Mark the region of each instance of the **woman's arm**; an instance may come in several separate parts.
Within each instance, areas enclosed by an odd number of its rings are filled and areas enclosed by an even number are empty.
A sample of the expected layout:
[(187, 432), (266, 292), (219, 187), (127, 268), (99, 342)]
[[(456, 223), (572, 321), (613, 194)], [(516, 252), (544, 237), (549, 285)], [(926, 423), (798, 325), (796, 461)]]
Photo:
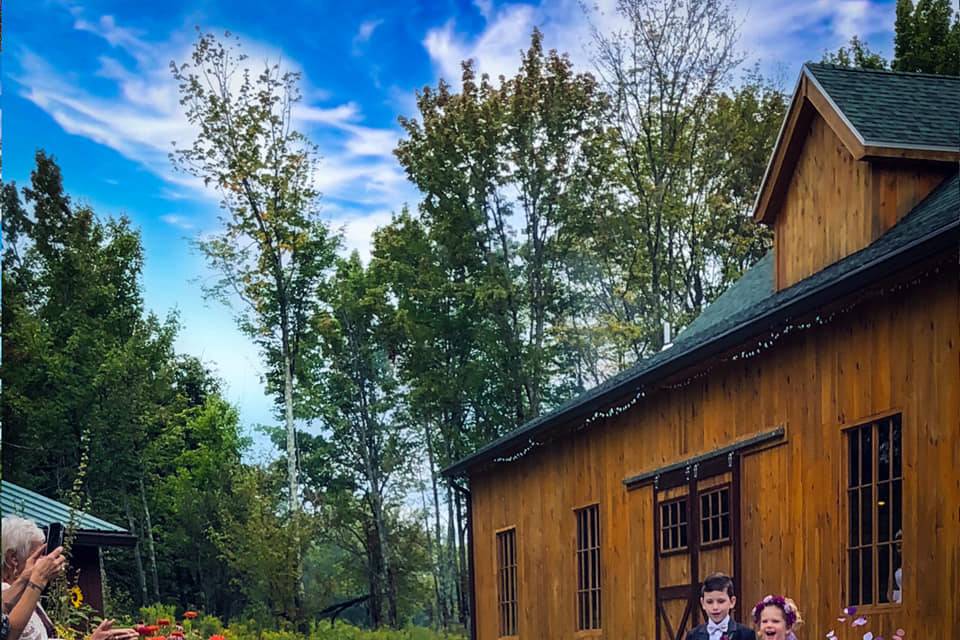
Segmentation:
[(8, 588), (4, 590), (2, 595), (3, 607), (3, 611), (8, 614), (14, 607), (26, 588), (31, 574), (36, 563), (44, 554), (45, 548), (41, 546), (29, 556), (24, 564), (24, 568), (20, 575)]
[(2, 597), (2, 605), (4, 613), (9, 614), (17, 603), (24, 591), (30, 576), (24, 575), (20, 575), (10, 586), (3, 590)]
[(18, 640), (37, 607), (42, 593), (51, 578), (58, 574), (64, 567), (65, 559), (62, 555), (62, 547), (58, 547), (53, 552), (38, 559), (29, 574), (20, 596), (9, 615), (9, 631), (8, 640)]
[(23, 591), (21, 596), (9, 615), (9, 631), (8, 640), (18, 640), (21, 634), (26, 627), (38, 604), (42, 593), (42, 587), (31, 582), (35, 586), (29, 586)]

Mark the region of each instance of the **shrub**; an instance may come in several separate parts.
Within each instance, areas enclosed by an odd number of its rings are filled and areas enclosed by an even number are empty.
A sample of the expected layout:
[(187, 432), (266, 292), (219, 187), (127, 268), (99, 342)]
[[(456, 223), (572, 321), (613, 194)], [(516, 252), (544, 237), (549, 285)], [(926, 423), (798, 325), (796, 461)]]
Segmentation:
[(160, 603), (155, 603), (148, 606), (144, 606), (139, 609), (140, 615), (145, 624), (155, 624), (157, 620), (164, 619), (168, 620), (172, 623), (176, 623), (176, 609), (175, 605), (168, 605)]

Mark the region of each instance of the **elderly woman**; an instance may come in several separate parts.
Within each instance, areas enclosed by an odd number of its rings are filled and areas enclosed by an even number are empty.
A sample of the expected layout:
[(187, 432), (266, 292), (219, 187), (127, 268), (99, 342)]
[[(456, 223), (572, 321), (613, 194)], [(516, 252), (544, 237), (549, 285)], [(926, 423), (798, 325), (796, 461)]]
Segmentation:
[[(26, 570), (30, 561), (30, 570), (45, 546), (45, 537), (42, 531), (33, 521), (15, 516), (7, 516), (2, 519), (2, 541), (3, 557), (2, 574), (5, 608), (13, 599), (19, 599), (26, 589), (41, 591), (45, 584), (32, 587), (30, 582), (31, 572)], [(21, 640), (47, 640), (54, 632), (52, 623), (39, 603), (35, 608), (20, 636)], [(58, 568), (64, 566), (61, 561)]]
[[(3, 564), (2, 568), (3, 588), (3, 640), (48, 640), (54, 631), (52, 623), (39, 603), (40, 595), (50, 580), (64, 569), (65, 561), (60, 546), (50, 554), (45, 554), (45, 536), (33, 521), (14, 516), (6, 516), (2, 521)], [(92, 633), (88, 640), (131, 640), (139, 635), (135, 630), (126, 628), (113, 629), (113, 620), (104, 620)]]
[(34, 616), (43, 590), (51, 579), (62, 571), (65, 560), (62, 555), (62, 547), (59, 547), (49, 554), (44, 554), (45, 549), (41, 547), (28, 558), (21, 576), (26, 576), (14, 582), (14, 586), (4, 591), (3, 614), (3, 625), (0, 631), (3, 640), (18, 640), (32, 617)]

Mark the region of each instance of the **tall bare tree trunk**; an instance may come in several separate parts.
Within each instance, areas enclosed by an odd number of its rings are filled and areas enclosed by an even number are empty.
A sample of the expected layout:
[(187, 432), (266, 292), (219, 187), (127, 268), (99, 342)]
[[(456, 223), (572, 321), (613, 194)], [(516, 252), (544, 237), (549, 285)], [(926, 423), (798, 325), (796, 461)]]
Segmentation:
[(152, 532), (152, 527), (150, 513), (146, 497), (144, 484), (142, 475), (139, 479), (140, 492), (145, 519), (145, 528), (147, 536), (147, 543), (151, 572), (152, 584), (156, 601), (160, 601), (158, 573), (156, 560), (155, 547)]
[(445, 553), (442, 538), (442, 532), (440, 512), (439, 494), (433, 445), (429, 425), (425, 425), (428, 457), (430, 466), (435, 524), (435, 542), (437, 551), (436, 558), (436, 571), (439, 576), (438, 595), (438, 611), (442, 626), (448, 628), (450, 621), (450, 611), (448, 607), (448, 583), (446, 577), (446, 568)]
[(140, 548), (140, 538), (137, 534), (135, 523), (130, 506), (128, 494), (124, 491), (123, 496), (124, 506), (131, 534), (136, 537), (136, 542), (134, 548), (135, 566), (136, 564), (138, 582), (141, 593), (141, 602), (143, 606), (149, 604), (144, 570)]
[(456, 552), (454, 504), (454, 499), (452, 493), (452, 489), (449, 482), (447, 482), (447, 543), (445, 551), (445, 560), (449, 579), (448, 584), (450, 591), (449, 595), (451, 603), (451, 618), (454, 614), (459, 618), (459, 599), (458, 594), (453, 592), (455, 589), (459, 592), (459, 576), (457, 571)]
[(374, 523), (368, 523), (364, 525), (369, 568), (367, 577), (370, 597), (367, 605), (369, 617), (368, 621), (372, 629), (376, 629), (383, 625), (383, 585), (381, 580), (382, 572), (381, 558), (382, 554), (379, 548), (379, 538), (376, 533)]
[(467, 561), (465, 535), (466, 527), (462, 501), (463, 498), (460, 491), (456, 491), (456, 525), (458, 560), (458, 589), (460, 616), (460, 621), (465, 628), (469, 628), (470, 607), (468, 602), (469, 586), (468, 565)]
[(284, 320), (282, 330), (282, 341), (284, 365), (284, 406), (286, 429), (287, 461), (289, 501), (289, 510), (294, 531), (296, 595), (294, 601), (298, 621), (302, 621), (302, 606), (304, 599), (303, 564), (300, 523), (298, 517), (299, 510), (298, 489), (298, 462), (295, 427), (293, 411), (293, 366), (290, 349), (287, 325)]
[[(439, 569), (436, 554), (436, 548), (430, 530), (430, 510), (422, 476), (418, 469), (418, 478), (420, 482), (420, 491), (423, 509), (424, 520), (423, 524), (426, 535), (428, 557), (431, 565), (431, 574), (433, 581), (433, 612), (432, 616), (433, 627), (438, 631), (441, 625)], [(436, 485), (435, 470), (431, 454), (429, 458), (431, 480), (435, 489)], [(429, 427), (425, 425), (425, 436), (429, 439)]]

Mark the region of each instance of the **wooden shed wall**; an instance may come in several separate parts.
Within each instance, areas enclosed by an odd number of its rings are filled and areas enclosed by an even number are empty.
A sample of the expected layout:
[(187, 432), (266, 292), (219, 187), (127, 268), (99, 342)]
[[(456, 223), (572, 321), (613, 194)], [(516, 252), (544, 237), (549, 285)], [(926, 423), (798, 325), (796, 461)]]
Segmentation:
[[(832, 628), (842, 640), (861, 638), (835, 621), (838, 609), (845, 604), (843, 562), (847, 529), (843, 495), (846, 470), (842, 430), (880, 412), (899, 410), (903, 417), (904, 483), (903, 603), (871, 615), (873, 631), (887, 637), (899, 625), (912, 637), (952, 638), (960, 615), (960, 396), (960, 298), (955, 267), (910, 289), (866, 302), (829, 324), (792, 335), (758, 357), (721, 365), (683, 388), (659, 391), (623, 415), (545, 445), (516, 461), (471, 476), (478, 640), (492, 640), (498, 636), (495, 531), (516, 526), (519, 592), (519, 638), (553, 640), (589, 636), (613, 640), (650, 640), (654, 639), (653, 487), (626, 490), (624, 478), (702, 453), (781, 424), (787, 427), (786, 443), (743, 458), (741, 496), (742, 560), (739, 619), (766, 592), (785, 592), (796, 598), (808, 622), (801, 637), (822, 637)], [(603, 630), (576, 633), (575, 508), (599, 502), (601, 525)]]
[[(774, 216), (777, 265), (776, 283), (778, 290), (790, 286), (844, 257), (864, 248), (882, 235), (956, 169), (954, 165), (908, 161), (857, 161), (825, 119), (815, 113), (809, 120), (806, 132), (798, 131), (804, 138), (781, 204)], [(844, 126), (837, 119), (836, 126)]]

